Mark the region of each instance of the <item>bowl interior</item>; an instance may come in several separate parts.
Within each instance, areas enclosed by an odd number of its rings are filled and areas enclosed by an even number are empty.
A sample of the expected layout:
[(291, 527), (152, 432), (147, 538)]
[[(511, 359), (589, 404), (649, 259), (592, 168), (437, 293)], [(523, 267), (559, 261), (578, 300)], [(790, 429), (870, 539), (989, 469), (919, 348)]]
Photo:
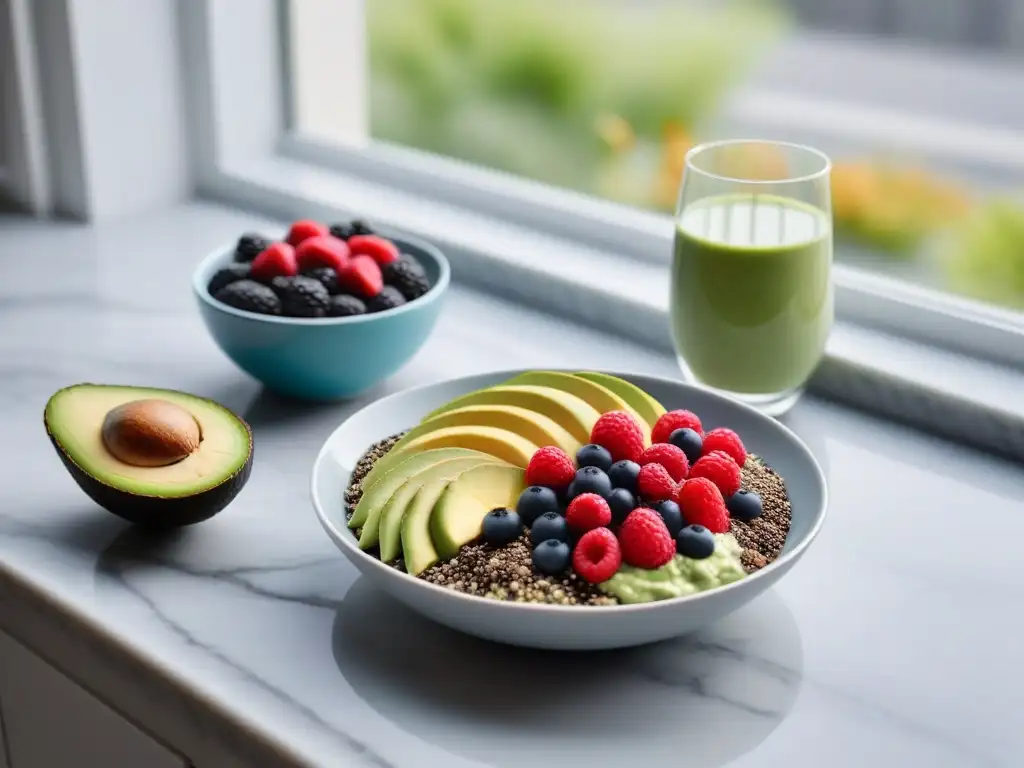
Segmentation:
[[(303, 324), (313, 323), (319, 325), (370, 322), (382, 314), (372, 314), (335, 318), (318, 318), (314, 319), (260, 315), (239, 310), (216, 301), (208, 291), (209, 281), (218, 270), (232, 263), (235, 246), (233, 242), (214, 250), (198, 265), (193, 274), (193, 290), (201, 301), (218, 311), (268, 323)], [(414, 256), (423, 266), (431, 286), (430, 290), (423, 296), (396, 309), (388, 310), (388, 316), (422, 306), (443, 293), (450, 282), (450, 266), (439, 250), (426, 242), (410, 237), (385, 235), (396, 244), (401, 252)]]
[[(810, 543), (823, 521), (827, 504), (827, 492), (823, 473), (807, 446), (783, 425), (747, 406), (682, 383), (656, 377), (611, 372), (645, 389), (668, 409), (687, 408), (698, 414), (707, 429), (726, 425), (739, 433), (749, 451), (763, 457), (785, 480), (792, 505), (792, 524), (781, 556), (772, 564), (742, 581), (747, 582), (786, 563)], [(315, 508), (325, 529), (338, 546), (366, 560), (368, 568), (376, 565), (392, 574), (398, 573), (359, 549), (346, 523), (343, 496), (355, 464), (371, 443), (407, 429), (419, 421), (426, 413), (459, 395), (506, 380), (523, 371), (515, 370), (466, 377), (400, 392), (374, 402), (351, 416), (328, 438), (314, 464), (311, 489)], [(700, 599), (719, 590), (713, 590), (690, 597), (663, 601), (658, 604)], [(404, 578), (432, 589), (441, 589), (403, 574)], [(572, 612), (578, 609), (546, 607)]]

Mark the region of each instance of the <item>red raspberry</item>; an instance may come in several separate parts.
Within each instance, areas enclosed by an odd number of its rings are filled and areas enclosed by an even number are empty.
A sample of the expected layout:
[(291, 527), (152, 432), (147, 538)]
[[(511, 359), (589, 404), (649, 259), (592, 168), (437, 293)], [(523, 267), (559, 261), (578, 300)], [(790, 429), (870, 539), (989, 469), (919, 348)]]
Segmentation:
[(566, 510), (565, 518), (568, 525), (576, 531), (587, 531), (609, 525), (612, 518), (611, 510), (607, 501), (596, 493), (583, 493), (573, 499)]
[(328, 227), (318, 222), (311, 220), (299, 220), (292, 223), (286, 239), (289, 244), (296, 247), (305, 240), (311, 237), (326, 235), (329, 231)]
[(641, 467), (637, 480), (637, 489), (640, 497), (649, 502), (654, 502), (672, 499), (677, 491), (677, 487), (667, 469), (660, 464), (652, 463)]
[(368, 255), (382, 267), (398, 260), (400, 256), (399, 250), (391, 241), (377, 235), (356, 235), (349, 238), (347, 243), (352, 255)]
[(329, 267), (339, 272), (347, 264), (349, 257), (349, 248), (344, 241), (329, 235), (321, 235), (307, 238), (297, 247), (295, 253), (299, 271), (305, 271), (321, 267)]
[(696, 478), (692, 477), (681, 485), (676, 499), (687, 525), (700, 524), (714, 533), (727, 533), (730, 528), (730, 518), (723, 497), (717, 486), (709, 479), (702, 477)]
[(538, 449), (532, 456), (527, 467), (525, 477), (528, 486), (534, 485), (547, 487), (559, 491), (564, 491), (575, 476), (576, 469), (573, 460), (562, 450), (554, 446), (548, 446)]
[(267, 283), (271, 282), (276, 277), (287, 277), (296, 275), (298, 271), (294, 248), (289, 244), (282, 242), (275, 242), (258, 255), (252, 264), (250, 274), (253, 279)]
[(602, 415), (593, 426), (589, 442), (603, 447), (611, 453), (613, 461), (628, 460), (638, 462), (644, 450), (644, 436), (643, 432), (632, 415), (624, 411), (610, 411)]
[(352, 293), (362, 298), (373, 298), (381, 292), (383, 285), (383, 280), (381, 269), (373, 259), (367, 256), (355, 256), (338, 273), (338, 282), (343, 291)]
[(704, 437), (702, 450), (705, 455), (715, 451), (722, 451), (731, 457), (740, 468), (744, 465), (747, 453), (743, 444), (736, 432), (727, 428), (717, 428), (708, 432)]
[(630, 513), (620, 527), (618, 537), (623, 559), (628, 564), (639, 568), (656, 569), (671, 561), (676, 551), (673, 540), (661, 516), (653, 510), (646, 508), (637, 508)]
[(616, 573), (622, 562), (622, 552), (618, 539), (608, 528), (600, 527), (588, 531), (578, 541), (573, 553), (572, 561), (575, 572), (588, 583), (597, 584), (607, 580)]
[(716, 485), (726, 499), (730, 497), (740, 489), (742, 477), (740, 468), (730, 456), (722, 451), (715, 451), (706, 454), (696, 461), (690, 471), (689, 478), (706, 478)]
[(639, 463), (643, 466), (649, 464), (659, 464), (666, 469), (673, 480), (677, 482), (684, 480), (687, 476), (689, 471), (689, 462), (686, 455), (681, 449), (674, 445), (666, 443), (655, 443), (645, 450)]
[(672, 433), (677, 429), (688, 428), (692, 429), (699, 434), (702, 434), (702, 427), (700, 419), (693, 412), (679, 409), (667, 412), (658, 419), (652, 431), (652, 443), (667, 443)]

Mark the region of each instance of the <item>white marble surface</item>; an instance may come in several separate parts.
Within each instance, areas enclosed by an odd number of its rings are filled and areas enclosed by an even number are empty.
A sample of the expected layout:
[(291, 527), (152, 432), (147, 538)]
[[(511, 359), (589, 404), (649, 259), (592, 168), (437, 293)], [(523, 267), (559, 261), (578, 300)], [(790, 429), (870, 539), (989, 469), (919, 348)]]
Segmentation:
[[(237, 372), (207, 338), (188, 292), (189, 272), (204, 251), (230, 238), (254, 220), (210, 206), (191, 206), (93, 230), (0, 218), (0, 596), (0, 625), (15, 635), (28, 633), (32, 602), (55, 604), (67, 618), (59, 630), (68, 642), (103, 648), (158, 695), (165, 680), (191, 702), (161, 705), (161, 717), (141, 724), (157, 734), (174, 732), (177, 746), (196, 761), (209, 742), (265, 744), (261, 765), (473, 766), (674, 764), (692, 766), (1018, 766), (1024, 749), (1024, 657), (1019, 634), (1024, 575), (1017, 544), (1024, 541), (1024, 469), (812, 398), (801, 403), (787, 420), (819, 456), (830, 479), (832, 507), (825, 529), (806, 557), (775, 591), (700, 636), (626, 653), (570, 655), (513, 650), (465, 638), (427, 623), (367, 587), (321, 532), (307, 500), (308, 469), (324, 437), (358, 403), (312, 407), (280, 401)], [(189, 389), (238, 409), (253, 425), (257, 455), (250, 485), (223, 515), (163, 539), (147, 539), (92, 505), (63, 470), (46, 439), (40, 413), (51, 391), (79, 380)], [(669, 358), (456, 287), (429, 346), (379, 392), (498, 366), (602, 366), (673, 375)]]

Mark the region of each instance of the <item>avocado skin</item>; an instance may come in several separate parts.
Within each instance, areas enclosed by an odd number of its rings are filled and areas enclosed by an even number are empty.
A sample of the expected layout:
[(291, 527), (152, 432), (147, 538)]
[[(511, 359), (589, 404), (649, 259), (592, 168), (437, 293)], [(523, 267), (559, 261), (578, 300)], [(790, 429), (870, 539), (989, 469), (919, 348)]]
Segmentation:
[(44, 419), (47, 436), (68, 472), (83, 491), (97, 504), (108, 511), (136, 525), (149, 528), (168, 528), (188, 526), (207, 520), (223, 510), (240, 492), (250, 478), (254, 451), (251, 427), (242, 418), (235, 416), (247, 431), (249, 452), (245, 462), (236, 473), (217, 486), (192, 496), (169, 498), (132, 494), (102, 482), (80, 468), (63, 450)]
[(113, 514), (137, 525), (152, 528), (164, 528), (188, 526), (207, 520), (225, 508), (240, 492), (248, 480), (251, 473), (253, 453), (251, 448), (246, 461), (239, 471), (219, 485), (197, 495), (185, 497), (167, 498), (131, 494), (101, 482), (78, 467), (62, 450), (54, 437), (50, 435), (50, 440), (66, 469), (82, 490), (97, 504)]

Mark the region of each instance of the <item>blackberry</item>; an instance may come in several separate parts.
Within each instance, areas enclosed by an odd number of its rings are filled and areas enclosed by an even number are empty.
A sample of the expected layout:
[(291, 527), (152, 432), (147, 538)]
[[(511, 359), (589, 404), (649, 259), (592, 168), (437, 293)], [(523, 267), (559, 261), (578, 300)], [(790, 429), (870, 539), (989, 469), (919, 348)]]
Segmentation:
[(425, 294), (430, 289), (430, 284), (420, 266), (407, 261), (403, 257), (398, 260), (384, 266), (382, 270), (384, 282), (388, 285), (395, 286), (405, 299), (411, 301)]
[(294, 276), (279, 276), (273, 278), (271, 281), (270, 286), (279, 297), (283, 299), (284, 295), (290, 290)]
[(385, 285), (379, 294), (366, 303), (368, 312), (379, 312), (398, 307), (406, 303), (404, 296), (400, 293), (398, 289), (392, 286)]
[(237, 243), (234, 256), (234, 261), (239, 262), (248, 263), (253, 261), (258, 255), (270, 245), (272, 241), (260, 235), (253, 233), (246, 233), (241, 236)]
[(373, 235), (377, 233), (364, 221), (359, 219), (351, 221), (350, 226), (352, 236), (353, 235)]
[(341, 240), (346, 240), (354, 234), (351, 225), (346, 223), (337, 223), (329, 226), (329, 234)]
[(365, 314), (367, 310), (365, 303), (357, 297), (349, 295), (343, 294), (330, 297), (330, 304), (328, 310), (328, 314), (333, 317), (342, 317)]
[(282, 291), (282, 310), (284, 314), (295, 317), (324, 317), (330, 304), (330, 297), (324, 285), (312, 277), (297, 276), (292, 279), (290, 284)]
[(303, 272), (304, 276), (309, 277), (318, 281), (326, 288), (329, 294), (337, 294), (339, 290), (337, 271), (330, 267), (318, 267)]
[(413, 255), (406, 253), (400, 254), (400, 261), (401, 261), (407, 264), (409, 269), (413, 270), (418, 274), (425, 276), (426, 274), (425, 270), (421, 263)]
[(252, 280), (244, 279), (229, 284), (218, 291), (215, 296), (217, 300), (235, 308), (261, 314), (276, 315), (281, 314), (281, 302), (277, 295), (267, 286)]
[(208, 285), (208, 290), (211, 295), (215, 295), (222, 288), (234, 282), (247, 278), (250, 270), (250, 265), (247, 263), (233, 263), (217, 271), (211, 279)]

